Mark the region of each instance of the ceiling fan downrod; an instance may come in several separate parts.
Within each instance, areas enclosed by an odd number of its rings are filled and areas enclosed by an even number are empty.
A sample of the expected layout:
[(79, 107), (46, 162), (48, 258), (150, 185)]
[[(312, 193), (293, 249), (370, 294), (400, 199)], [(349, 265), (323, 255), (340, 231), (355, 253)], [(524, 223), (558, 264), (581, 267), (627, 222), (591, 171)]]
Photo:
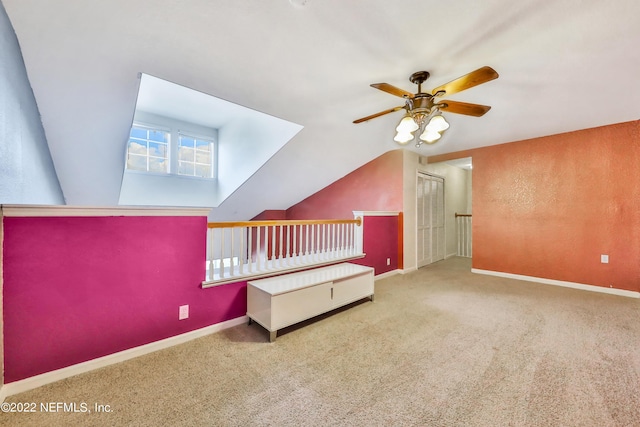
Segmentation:
[(412, 74), (409, 79), (411, 82), (418, 85), (418, 93), (422, 93), (422, 90), (421, 85), (430, 77), (430, 73), (426, 71), (419, 71)]

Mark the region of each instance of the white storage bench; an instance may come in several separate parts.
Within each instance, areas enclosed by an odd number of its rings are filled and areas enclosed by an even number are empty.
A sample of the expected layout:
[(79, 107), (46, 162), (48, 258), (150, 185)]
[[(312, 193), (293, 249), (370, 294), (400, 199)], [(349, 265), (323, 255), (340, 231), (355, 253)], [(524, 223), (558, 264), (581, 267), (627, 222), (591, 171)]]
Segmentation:
[(270, 342), (275, 341), (278, 330), (367, 297), (374, 301), (374, 268), (348, 263), (343, 263), (269, 278), (247, 281), (247, 314), (250, 323), (255, 321), (270, 332)]

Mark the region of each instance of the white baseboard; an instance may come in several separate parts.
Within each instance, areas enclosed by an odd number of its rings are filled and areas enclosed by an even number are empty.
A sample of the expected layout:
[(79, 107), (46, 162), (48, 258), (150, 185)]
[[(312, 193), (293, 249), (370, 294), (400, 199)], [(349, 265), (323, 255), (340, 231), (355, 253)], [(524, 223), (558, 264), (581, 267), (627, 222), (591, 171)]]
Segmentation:
[(4, 385), (0, 387), (0, 403), (4, 402), (4, 401), (8, 396), (6, 388)]
[(375, 276), (374, 279), (375, 281), (389, 277), (399, 274), (401, 274), (401, 271), (403, 270), (395, 269), (397, 270), (392, 270)]
[(607, 288), (599, 286), (549, 279), (535, 277), (516, 274), (471, 268), (472, 273), (482, 274), (514, 279), (551, 285), (572, 288), (582, 290), (611, 294), (621, 296), (636, 298), (640, 298), (640, 293), (638, 292), (613, 288)]
[(399, 270), (400, 274), (407, 274), (418, 270), (418, 268), (414, 266), (414, 267), (407, 268)]
[(50, 383), (118, 363), (177, 345), (239, 325), (248, 322), (248, 316), (242, 316), (237, 318), (179, 335), (105, 356), (60, 369), (3, 385), (0, 389), (0, 402), (3, 402), (6, 397), (20, 393), (40, 387)]

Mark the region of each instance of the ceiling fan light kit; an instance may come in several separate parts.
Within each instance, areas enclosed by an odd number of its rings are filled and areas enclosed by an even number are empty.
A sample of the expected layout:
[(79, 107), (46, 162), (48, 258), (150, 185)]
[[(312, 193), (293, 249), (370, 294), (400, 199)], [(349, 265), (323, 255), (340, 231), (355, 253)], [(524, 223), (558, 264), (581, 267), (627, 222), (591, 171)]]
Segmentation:
[[(361, 123), (380, 116), (404, 109), (407, 111), (396, 128), (397, 133), (393, 140), (403, 146), (415, 138), (417, 148), (424, 142), (432, 144), (439, 140), (444, 132), (449, 128), (449, 124), (442, 115), (441, 110), (453, 113), (480, 117), (490, 110), (490, 106), (448, 100), (436, 102), (436, 98), (447, 95), (451, 95), (498, 78), (498, 73), (490, 67), (485, 66), (434, 89), (430, 93), (422, 91), (422, 84), (429, 78), (430, 73), (426, 71), (419, 71), (411, 75), (409, 80), (413, 83), (418, 85), (418, 92), (414, 94), (386, 83), (370, 84), (375, 88), (405, 99), (405, 105), (386, 110), (354, 121), (354, 123)], [(414, 132), (420, 137), (416, 139)]]

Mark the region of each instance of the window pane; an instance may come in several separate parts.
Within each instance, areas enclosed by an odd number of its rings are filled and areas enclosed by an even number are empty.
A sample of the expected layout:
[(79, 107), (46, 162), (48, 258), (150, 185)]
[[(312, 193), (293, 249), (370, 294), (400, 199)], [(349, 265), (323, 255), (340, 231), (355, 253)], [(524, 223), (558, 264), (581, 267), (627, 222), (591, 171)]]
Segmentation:
[(167, 142), (167, 133), (162, 131), (150, 130), (149, 133), (149, 140), (154, 141), (163, 142)]
[(147, 156), (141, 156), (133, 154), (129, 154), (127, 157), (127, 169), (136, 170), (147, 171)]
[(146, 139), (147, 137), (147, 130), (145, 129), (133, 127), (131, 130), (130, 136), (135, 138), (142, 139)]
[(211, 177), (210, 167), (211, 166), (207, 165), (196, 164), (195, 169), (195, 176), (208, 178)]
[(196, 140), (196, 148), (199, 150), (204, 150), (209, 151), (210, 149), (210, 142), (205, 140)]
[(161, 172), (166, 173), (168, 164), (167, 160), (163, 158), (150, 157), (149, 160), (149, 171), (154, 172)]
[(181, 136), (180, 139), (180, 146), (183, 147), (188, 147), (193, 148), (195, 143), (194, 139), (189, 137)]
[(194, 160), (195, 151), (193, 148), (181, 147), (179, 149), (179, 160), (193, 162)]
[(201, 163), (209, 165), (211, 162), (211, 157), (209, 152), (205, 152), (198, 150), (196, 152), (196, 157), (195, 161), (198, 163)]
[(152, 156), (166, 158), (167, 156), (167, 144), (160, 143), (154, 142), (150, 142), (149, 145), (149, 155)]
[(187, 175), (193, 176), (194, 174), (194, 164), (189, 162), (179, 162), (178, 174)]
[(168, 146), (169, 136), (168, 132), (140, 127), (133, 127), (131, 129), (127, 149), (127, 160), (126, 165), (127, 169), (168, 173)]
[(131, 154), (142, 155), (146, 156), (147, 154), (147, 150), (146, 143), (138, 141), (130, 140), (129, 142), (128, 153)]

